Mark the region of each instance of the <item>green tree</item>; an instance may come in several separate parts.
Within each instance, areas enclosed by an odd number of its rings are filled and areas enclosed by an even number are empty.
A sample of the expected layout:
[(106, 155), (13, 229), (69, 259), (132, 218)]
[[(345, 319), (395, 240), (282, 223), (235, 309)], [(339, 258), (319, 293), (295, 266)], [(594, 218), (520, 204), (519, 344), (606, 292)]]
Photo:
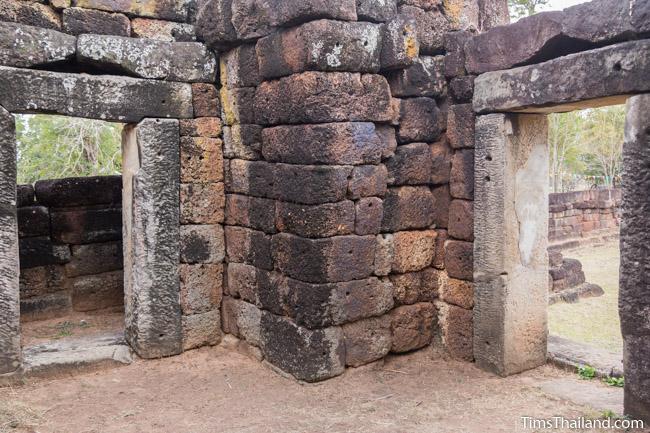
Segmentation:
[(544, 6), (549, 3), (549, 0), (508, 0), (508, 4), (510, 13), (512, 19), (518, 19), (523, 17), (532, 15), (539, 12), (539, 7)]
[(16, 117), (18, 179), (18, 183), (32, 183), (40, 179), (53, 179), (67, 177), (79, 177), (101, 175), (112, 175), (121, 173), (121, 138), (122, 124), (60, 116), (38, 115), (21, 115)]
[(582, 156), (581, 138), (583, 133), (585, 120), (582, 112), (577, 111), (575, 112), (553, 114), (549, 115), (549, 137), (548, 137), (550, 156), (550, 162), (549, 167), (551, 182), (551, 187), (554, 192), (561, 192), (565, 191), (566, 187), (571, 187), (568, 181), (571, 174), (577, 174), (582, 173), (584, 166), (581, 156)]
[(607, 186), (612, 186), (616, 178), (620, 177), (622, 165), (622, 154), (626, 113), (624, 105), (620, 105), (588, 110), (582, 140), (584, 144), (584, 159), (586, 167), (584, 172), (586, 175), (599, 177), (603, 179), (602, 183)]

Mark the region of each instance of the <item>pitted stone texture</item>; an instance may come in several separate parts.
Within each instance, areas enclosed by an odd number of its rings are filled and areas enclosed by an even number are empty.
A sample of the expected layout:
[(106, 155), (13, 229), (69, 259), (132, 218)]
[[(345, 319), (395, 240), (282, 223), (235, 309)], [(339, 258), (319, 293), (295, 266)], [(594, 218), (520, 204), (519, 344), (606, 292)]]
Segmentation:
[(221, 340), (221, 319), (219, 310), (215, 310), (207, 312), (182, 317), (183, 341), (183, 350), (185, 351), (204, 346), (213, 346), (218, 344)]
[(293, 314), (290, 307), (289, 290), (289, 286), (287, 283), (287, 278), (276, 272), (266, 270), (242, 263), (236, 263), (230, 262), (227, 268), (225, 290), (230, 296), (237, 297), (258, 307), (279, 315), (289, 315)]
[(507, 25), (510, 21), (509, 11), (507, 2), (500, 0), (479, 0), (479, 31), (486, 31), (496, 26)]
[(132, 32), (134, 37), (151, 39), (169, 42), (192, 42), (197, 40), (196, 36), (194, 26), (190, 24), (180, 23), (161, 20), (138, 18), (134, 18), (131, 22)]
[[(82, 244), (112, 241), (118, 241), (122, 239), (121, 227), (122, 217), (121, 209), (116, 208), (114, 209), (97, 209), (61, 211), (54, 211), (44, 217), (51, 217), (51, 230), (47, 229), (51, 234), (51, 238), (54, 242), (72, 244)], [(46, 220), (45, 225), (49, 228), (50, 222)]]
[(35, 183), (34, 192), (37, 201), (40, 205), (48, 207), (61, 207), (62, 202), (71, 207), (80, 207), (94, 205), (112, 205), (119, 208), (122, 201), (122, 181), (121, 176), (95, 176), (93, 177), (86, 177), (70, 178), (47, 180), (40, 180)]
[(219, 117), (221, 114), (221, 101), (216, 86), (210, 83), (192, 83), (192, 102), (195, 117)]
[(111, 12), (120, 12), (132, 15), (155, 18), (173, 21), (186, 21), (188, 17), (190, 6), (192, 2), (188, 0), (108, 0), (76, 0), (75, 6), (90, 9), (96, 9)]
[(283, 202), (278, 202), (276, 206), (276, 226), (279, 231), (292, 233), (301, 236), (311, 238), (329, 237), (333, 236), (350, 234), (354, 231), (355, 221), (355, 207), (353, 201), (341, 201), (343, 202), (320, 204), (322, 205), (301, 205)]
[(447, 351), (453, 358), (470, 362), (474, 360), (473, 349), (473, 314), (471, 310), (467, 310), (453, 305), (449, 305), (443, 302), (437, 302), (436, 306), (438, 310), (438, 321), (443, 345)]
[(182, 137), (180, 142), (181, 148), (181, 181), (185, 183), (195, 183), (218, 182), (224, 180), (223, 165), (222, 142), (218, 138), (195, 137)]
[(400, 143), (419, 142), (433, 142), (439, 139), (442, 129), (442, 115), (436, 103), (435, 99), (430, 98), (421, 97), (401, 100), (400, 107), (400, 122), (398, 130), (398, 139)]
[(326, 379), (343, 373), (345, 365), (345, 347), (343, 333), (340, 327), (334, 327), (311, 331), (295, 324), (292, 320), (263, 312), (261, 322), (261, 329), (262, 351), (269, 362), (300, 380), (313, 382)]
[(262, 311), (255, 306), (247, 302), (229, 297), (223, 298), (221, 314), (222, 322), (222, 328), (225, 333), (232, 334), (247, 341), (248, 343), (257, 347), (261, 347), (262, 343), (261, 338), (261, 321)]
[(222, 132), (222, 125), (221, 120), (217, 117), (200, 117), (202, 118), (190, 119), (184, 119), (180, 120), (180, 130), (181, 136), (198, 137), (215, 138), (220, 136)]
[(225, 258), (225, 249), (224, 232), (221, 225), (187, 225), (181, 227), (180, 238), (181, 247), (180, 252), (180, 257), (181, 263), (219, 263)]
[(247, 227), (269, 233), (275, 233), (276, 229), (275, 224), (275, 201), (267, 199), (235, 194), (226, 194), (226, 224)]
[(243, 124), (252, 124), (256, 123), (255, 114), (255, 87), (229, 88), (223, 85), (220, 91), (220, 99), (222, 112), (221, 115), (224, 123), (228, 125)]
[(419, 303), (412, 305), (400, 306), (390, 312), (391, 322), (392, 343), (391, 352), (400, 353), (406, 352), (421, 348), (427, 345), (431, 342), (436, 324), (436, 309), (432, 303)]
[(465, 309), (472, 309), (474, 304), (474, 290), (472, 282), (460, 280), (452, 278), (447, 278), (441, 286), (440, 293), (440, 299), (446, 303), (456, 305)]
[(75, 55), (76, 47), (76, 39), (71, 36), (52, 30), (6, 22), (0, 22), (0, 64), (8, 66), (21, 67), (25, 68), (69, 60)]
[(648, 215), (646, 211), (649, 199), (650, 183), (645, 175), (647, 171), (647, 163), (650, 159), (650, 123), (647, 118), (650, 108), (650, 97), (644, 95), (631, 98), (628, 103), (623, 158), (624, 175), (621, 235), (621, 270), (619, 306), (624, 344), (625, 382), (625, 413), (634, 418), (640, 418), (650, 423), (650, 390), (647, 385), (650, 380), (648, 360), (648, 344), (650, 340), (650, 320), (647, 314), (650, 303), (648, 296), (650, 289), (650, 277), (647, 266), (638, 266), (648, 258)]
[(391, 275), (389, 280), (393, 283), (394, 289), (394, 297), (397, 304), (404, 305), (413, 304), (419, 302), (433, 302), (437, 297), (444, 278), (442, 272), (432, 268), (428, 268), (421, 271), (402, 274)]
[(443, 14), (441, 10), (434, 9), (427, 11), (414, 6), (404, 5), (399, 8), (399, 13), (410, 18), (415, 20), (416, 24), (417, 37), (420, 45), (420, 54), (437, 54), (441, 52), (444, 46), (443, 42), (444, 34), (452, 30), (452, 26), (448, 18)]
[(386, 276), (390, 274), (391, 270), (394, 253), (394, 240), (392, 234), (388, 234), (380, 235), (382, 234), (376, 236), (376, 245), (374, 269), (374, 275), (381, 276)]
[(405, 69), (393, 72), (389, 76), (388, 80), (390, 85), (393, 96), (400, 97), (419, 97), (423, 96), (437, 98), (441, 98), (446, 95), (447, 85), (444, 75), (444, 56), (419, 56), (413, 65)]
[(474, 149), (464, 149), (454, 153), (452, 160), (452, 164), (450, 178), (450, 193), (453, 198), (457, 198), (471, 200), (474, 198)]
[[(50, 216), (48, 208), (41, 206), (31, 206), (27, 207), (20, 207), (17, 209), (18, 219), (18, 233), (19, 237), (28, 237), (49, 236), (50, 232)], [(121, 216), (118, 221), (118, 227), (121, 223)]]
[(248, 87), (258, 86), (261, 81), (257, 54), (255, 44), (246, 44), (233, 49), (223, 54), (220, 58), (220, 80), (222, 85), (229, 88)]
[(473, 245), (471, 242), (467, 242), (454, 240), (447, 240), (445, 243), (445, 267), (450, 277), (464, 280), (471, 281), (473, 277)]
[(430, 189), (424, 186), (412, 187), (414, 186), (403, 186), (405, 187), (390, 188), (383, 201), (384, 209), (384, 215), (382, 225), (382, 231), (387, 232), (394, 232), (402, 230), (417, 229), (427, 228), (433, 223), (434, 211), (436, 204)]
[(382, 197), (386, 194), (387, 180), (388, 173), (385, 165), (367, 165), (355, 166), (352, 171), (351, 177), (349, 180), (348, 193), (351, 198), (356, 199), (375, 196)]
[(75, 35), (90, 33), (98, 35), (108, 35), (123, 36), (127, 37), (131, 35), (131, 25), (127, 16), (122, 14), (105, 12), (97, 10), (72, 7), (62, 10), (62, 20), (63, 30), (67, 33)]
[(125, 308), (126, 338), (140, 357), (155, 358), (181, 353), (183, 344), (182, 338), (181, 309), (179, 299), (179, 194), (180, 162), (179, 124), (177, 120), (146, 119), (128, 131), (125, 139), (123, 180), (125, 189), (123, 208), (125, 225)]
[(263, 269), (269, 270), (273, 269), (271, 254), (271, 237), (262, 232), (241, 227), (225, 226), (226, 250), (229, 262), (246, 263), (257, 267)]
[(362, 22), (347, 22), (324, 20), (319, 20), (307, 23), (295, 28), (263, 38), (257, 44), (257, 55), (259, 59), (260, 74), (263, 78), (270, 79), (310, 70), (317, 71), (340, 71), (376, 73), (380, 70), (380, 54), (382, 47), (381, 25)]
[(262, 127), (257, 125), (249, 125), (233, 124), (235, 125), (224, 127), (223, 131), (224, 137), (224, 156), (230, 159), (235, 158), (239, 159), (256, 160), (262, 159), (261, 155), (262, 147)]
[(276, 269), (291, 277), (305, 282), (318, 283), (336, 282), (367, 278), (372, 274), (375, 255), (375, 236), (340, 236), (324, 239), (308, 239), (289, 234), (281, 233), (273, 237), (272, 244), (272, 250)]
[(21, 267), (26, 269), (35, 267), (68, 263), (70, 260), (70, 249), (68, 245), (54, 244), (49, 237), (36, 237), (20, 239), (20, 261)]
[(290, 279), (288, 279), (290, 308), (297, 324), (311, 329), (320, 328), (347, 323), (374, 316), (379, 316), (389, 311), (393, 306), (393, 289), (390, 281), (383, 281), (373, 277), (362, 280), (325, 284), (312, 284)]
[(437, 234), (434, 230), (428, 230), (424, 231), (405, 231), (394, 233), (393, 237), (394, 249), (394, 253), (392, 267), (392, 272), (402, 273), (418, 271), (423, 269), (431, 265), (435, 254), (435, 242)]
[(113, 121), (133, 123), (138, 122), (145, 117), (167, 117), (186, 118), (192, 116), (191, 89), (190, 84), (162, 82), (124, 77), (102, 76), (95, 76), (0, 67), (0, 104), (12, 112), (31, 112), (36, 111)]
[[(535, 65), (521, 67), (506, 71), (498, 71), (485, 73), (476, 78), (473, 107), (476, 112), (512, 111), (545, 113), (550, 110), (545, 107), (561, 105), (561, 111), (569, 111), (589, 106), (611, 105), (625, 101), (625, 95), (650, 92), (650, 82), (646, 79), (650, 72), (650, 40), (628, 42), (567, 56)], [(558, 111), (557, 106), (550, 111)]]
[(463, 148), (474, 148), (475, 122), (475, 116), (473, 112), (471, 104), (461, 104), (459, 105), (453, 105), (449, 107), (447, 121), (447, 136), (449, 145), (454, 149)]
[(382, 22), (387, 21), (396, 15), (397, 11), (397, 0), (356, 0), (356, 9), (359, 21)]
[(223, 223), (224, 219), (225, 198), (224, 189), (224, 184), (220, 182), (218, 183), (188, 184), (182, 184), (180, 190), (181, 224), (212, 224)]
[(431, 183), (436, 185), (448, 183), (450, 181), (451, 169), (451, 160), (452, 156), (446, 139), (443, 136), (443, 139), (431, 145), (430, 147), (432, 163), (431, 178)]
[[(480, 367), (501, 375), (511, 375), (546, 363), (547, 334), (546, 315), (548, 296), (548, 256), (547, 252), (548, 220), (548, 156), (546, 116), (530, 115), (507, 115), (494, 114), (476, 117), (476, 199), (474, 203), (475, 222), (474, 263), (475, 298), (474, 315), (474, 355)], [(466, 242), (447, 241), (446, 261), (449, 277), (468, 279), (461, 271), (471, 266), (471, 258), (467, 265), (450, 267), (450, 263), (462, 264)], [(457, 242), (454, 247), (456, 259), (450, 259), (452, 242)]]
[(203, 1), (199, 9), (196, 21), (196, 32), (199, 39), (205, 41), (212, 49), (222, 49), (232, 44), (238, 39), (232, 23), (232, 0), (207, 0)]
[(473, 232), (474, 226), (474, 221), (473, 202), (464, 200), (452, 200), (449, 209), (449, 224), (448, 222), (449, 235), (457, 239), (469, 241), (474, 241), (474, 236)]
[(3, 163), (3, 167), (0, 173), (0, 309), (3, 313), (0, 319), (0, 374), (13, 372), (21, 366), (19, 282), (20, 267), (16, 210), (16, 160), (15, 125), (13, 116), (0, 106), (0, 156)]
[(356, 123), (333, 123), (314, 125), (281, 126), (264, 129), (262, 133), (263, 140), (262, 153), (266, 160), (272, 162), (283, 162), (297, 164), (328, 164), (337, 165), (378, 164), (384, 151), (392, 145), (374, 123), (364, 122)]
[(392, 343), (390, 324), (391, 326), (390, 316), (385, 315), (381, 317), (365, 319), (352, 323), (343, 325), (344, 338), (346, 349), (346, 366), (356, 367), (384, 358), (390, 351)]
[(426, 143), (414, 143), (412, 144), (399, 146), (396, 150), (394, 156), (388, 159), (385, 163), (388, 173), (388, 185), (421, 185), (430, 183), (433, 170), (433, 165), (431, 149)]
[(256, 123), (267, 125), (280, 124), (341, 122), (346, 121), (368, 121), (385, 122), (391, 120), (392, 116), (390, 89), (384, 77), (377, 75), (364, 75), (342, 72), (329, 73), (315, 72), (306, 72), (274, 81), (262, 83), (257, 89), (255, 99)]
[(381, 58), (381, 66), (382, 70), (403, 69), (415, 63), (420, 53), (420, 44), (417, 35), (417, 25), (415, 19), (401, 15), (386, 23), (383, 30)]
[(55, 29), (60, 30), (61, 26), (60, 18), (53, 8), (47, 5), (41, 4), (37, 2), (29, 2), (18, 0), (4, 0), (0, 5), (0, 17), (5, 21), (14, 22), (44, 28)]
[(72, 307), (76, 311), (94, 311), (112, 307), (121, 307), (124, 302), (124, 293), (123, 289), (124, 281), (124, 273), (120, 270), (102, 274), (85, 276), (76, 278), (70, 282)]
[(355, 233), (359, 235), (378, 234), (381, 229), (381, 224), (383, 217), (383, 201), (376, 197), (368, 197), (357, 200), (355, 207)]
[(154, 40), (102, 35), (82, 35), (78, 37), (77, 48), (77, 57), (79, 61), (92, 63), (105, 67), (119, 68), (130, 74), (142, 78), (189, 82), (214, 82), (216, 75), (216, 61), (213, 54), (209, 52), (203, 44), (188, 42), (166, 42)]
[(630, 0), (597, 0), (565, 9), (563, 12), (545, 12), (524, 18), (510, 25), (497, 27), (470, 39), (466, 47), (468, 72), (480, 74), (485, 72), (508, 69), (514, 66), (537, 63), (606, 44), (639, 38), (639, 35), (647, 34), (650, 30), (648, 19), (650, 8), (646, 2)]

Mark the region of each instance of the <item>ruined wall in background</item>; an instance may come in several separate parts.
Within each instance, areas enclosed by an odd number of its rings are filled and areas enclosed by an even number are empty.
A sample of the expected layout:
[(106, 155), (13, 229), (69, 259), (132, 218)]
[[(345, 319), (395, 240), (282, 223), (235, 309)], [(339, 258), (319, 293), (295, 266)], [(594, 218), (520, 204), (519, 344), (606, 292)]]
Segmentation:
[(122, 243), (122, 181), (120, 176), (111, 176), (38, 181), (35, 185), (19, 185), (18, 190), (18, 226), (21, 273), (20, 280), (21, 320), (36, 320), (63, 316), (72, 311), (90, 311), (123, 305)]
[(473, 148), (472, 77), (465, 74), (462, 46), (468, 35), (460, 30), (476, 31), (479, 26), (479, 3), (463, 1), (277, 1), (271, 7), (261, 2), (214, 0), (205, 2), (198, 15), (197, 32), (210, 46), (221, 51), (221, 96), (226, 183), (225, 232), (227, 259), (222, 318), (224, 332), (236, 335), (259, 349), (268, 361), (300, 379), (314, 381), (340, 374), (346, 366), (358, 366), (387, 356), (424, 347), (433, 341), (456, 357), (472, 361), (472, 252)]
[(549, 247), (553, 249), (572, 248), (587, 243), (614, 239), (618, 237), (621, 218), (620, 208), (622, 199), (621, 190), (617, 189), (596, 189), (563, 193), (554, 193), (549, 195)]

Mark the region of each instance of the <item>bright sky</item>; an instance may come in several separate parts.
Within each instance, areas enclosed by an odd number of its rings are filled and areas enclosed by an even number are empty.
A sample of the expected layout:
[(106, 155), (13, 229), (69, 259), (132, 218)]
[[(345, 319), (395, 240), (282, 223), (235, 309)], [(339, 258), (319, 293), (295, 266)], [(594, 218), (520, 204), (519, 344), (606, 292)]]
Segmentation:
[(557, 10), (562, 10), (571, 6), (589, 1), (590, 0), (551, 0), (547, 6), (540, 9), (540, 11)]

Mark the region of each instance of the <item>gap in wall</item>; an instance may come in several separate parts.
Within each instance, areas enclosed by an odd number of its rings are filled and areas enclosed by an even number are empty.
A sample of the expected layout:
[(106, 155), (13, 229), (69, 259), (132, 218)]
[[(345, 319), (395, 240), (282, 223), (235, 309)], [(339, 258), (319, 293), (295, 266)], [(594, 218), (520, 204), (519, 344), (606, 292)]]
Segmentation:
[(124, 321), (122, 221), (122, 159), (121, 150), (123, 124), (86, 119), (38, 114), (34, 115), (16, 115), (16, 130), (18, 169), (17, 181), (20, 271), (21, 338), (23, 347), (88, 337), (123, 334)]

